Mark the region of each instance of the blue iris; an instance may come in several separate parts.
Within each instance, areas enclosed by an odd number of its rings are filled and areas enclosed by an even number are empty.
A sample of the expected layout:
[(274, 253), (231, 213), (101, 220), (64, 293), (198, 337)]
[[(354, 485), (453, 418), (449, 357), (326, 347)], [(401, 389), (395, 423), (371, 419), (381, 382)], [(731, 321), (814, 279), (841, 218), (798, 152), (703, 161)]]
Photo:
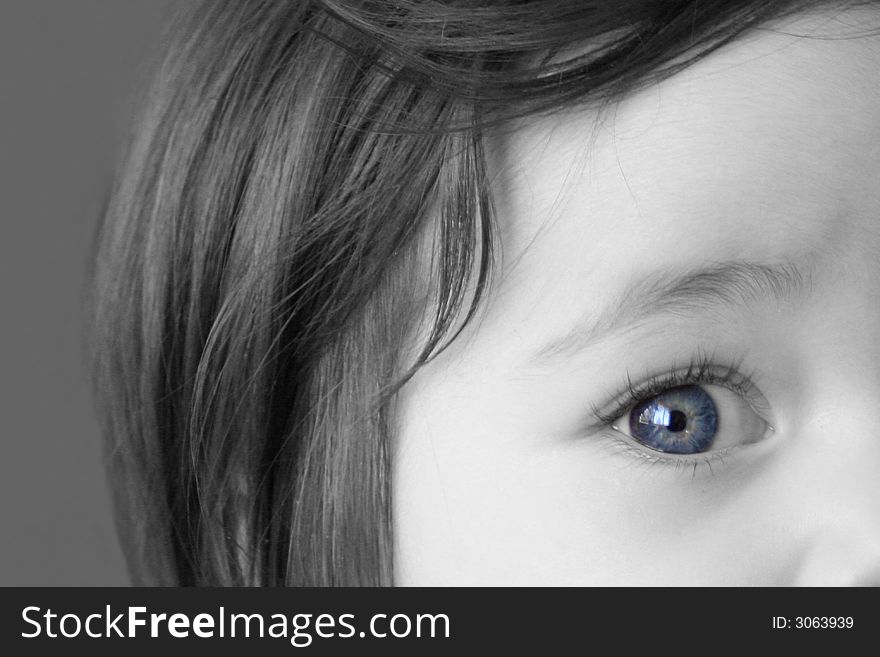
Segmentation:
[(648, 447), (663, 452), (686, 454), (706, 451), (714, 441), (718, 428), (718, 412), (713, 400), (704, 389), (696, 385), (685, 385), (667, 390), (636, 405), (630, 413), (629, 420), (631, 436)]

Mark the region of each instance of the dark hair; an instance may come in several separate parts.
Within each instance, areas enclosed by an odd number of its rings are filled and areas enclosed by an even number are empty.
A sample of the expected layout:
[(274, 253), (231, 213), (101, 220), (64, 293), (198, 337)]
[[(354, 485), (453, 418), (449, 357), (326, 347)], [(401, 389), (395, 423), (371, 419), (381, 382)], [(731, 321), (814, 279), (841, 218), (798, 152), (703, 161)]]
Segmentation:
[(93, 287), (94, 375), (120, 532), (135, 583), (171, 585), (391, 585), (390, 463), (394, 392), (451, 339), (477, 308), (489, 284), (496, 244), (482, 148), (483, 131), (513, 119), (580, 105), (601, 106), (677, 71), (767, 20), (826, 3), (758, 0), (582, 0), (310, 1), (226, 0), (201, 3), (175, 18), (172, 38), (100, 229)]

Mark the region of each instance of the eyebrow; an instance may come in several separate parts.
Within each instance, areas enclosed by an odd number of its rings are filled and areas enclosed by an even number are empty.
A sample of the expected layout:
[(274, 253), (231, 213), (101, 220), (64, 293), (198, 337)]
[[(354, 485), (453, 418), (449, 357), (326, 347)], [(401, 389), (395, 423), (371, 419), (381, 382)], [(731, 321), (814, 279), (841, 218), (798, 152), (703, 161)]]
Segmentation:
[(587, 349), (599, 341), (634, 328), (649, 320), (658, 319), (664, 316), (689, 317), (705, 316), (711, 312), (741, 307), (757, 302), (798, 303), (810, 295), (813, 288), (813, 268), (789, 260), (771, 264), (743, 261), (724, 262), (682, 272), (662, 270), (652, 272), (629, 283), (621, 294), (597, 315), (592, 313), (567, 333), (550, 340), (536, 351), (528, 362), (538, 365), (563, 357), (570, 357)]

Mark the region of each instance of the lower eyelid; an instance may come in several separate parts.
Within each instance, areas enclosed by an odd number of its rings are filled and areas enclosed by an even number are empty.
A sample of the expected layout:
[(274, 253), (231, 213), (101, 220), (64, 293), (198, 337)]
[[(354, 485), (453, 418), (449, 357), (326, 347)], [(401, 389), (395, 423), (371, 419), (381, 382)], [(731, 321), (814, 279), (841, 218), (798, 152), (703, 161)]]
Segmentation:
[(690, 454), (674, 454), (653, 450), (613, 428), (602, 433), (597, 438), (601, 441), (615, 454), (624, 456), (638, 463), (666, 466), (670, 468), (690, 471), (695, 474), (698, 469), (706, 467), (713, 475), (716, 464), (722, 467), (728, 464), (724, 460), (735, 458), (737, 452), (747, 448), (749, 444), (736, 445), (720, 450)]

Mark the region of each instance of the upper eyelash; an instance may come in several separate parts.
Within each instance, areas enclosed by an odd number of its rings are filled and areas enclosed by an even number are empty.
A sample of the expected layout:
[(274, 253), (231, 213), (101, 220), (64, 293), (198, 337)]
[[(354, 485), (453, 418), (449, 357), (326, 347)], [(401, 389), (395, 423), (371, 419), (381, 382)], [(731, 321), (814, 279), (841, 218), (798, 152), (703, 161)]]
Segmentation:
[(630, 373), (626, 373), (626, 381), (622, 392), (615, 395), (610, 409), (603, 410), (591, 404), (592, 414), (598, 424), (605, 426), (612, 425), (634, 406), (672, 388), (685, 385), (704, 384), (720, 385), (739, 393), (762, 417), (767, 415), (762, 399), (755, 394), (752, 376), (742, 372), (742, 359), (725, 366), (717, 366), (713, 355), (702, 353), (691, 360), (685, 368), (650, 377), (642, 384), (634, 385)]

